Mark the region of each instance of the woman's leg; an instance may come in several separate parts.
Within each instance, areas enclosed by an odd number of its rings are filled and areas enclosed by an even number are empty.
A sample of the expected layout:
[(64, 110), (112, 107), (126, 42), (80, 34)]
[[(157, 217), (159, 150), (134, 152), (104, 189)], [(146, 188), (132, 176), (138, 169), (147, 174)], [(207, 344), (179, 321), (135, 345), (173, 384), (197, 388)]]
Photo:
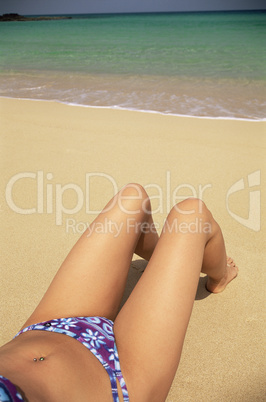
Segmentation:
[[(106, 206), (102, 212), (94, 221), (77, 242), (63, 263), (39, 305), (23, 327), (34, 323), (55, 318), (77, 316), (103, 316), (107, 318), (114, 319), (117, 314), (124, 290), (132, 256), (134, 251), (144, 258), (149, 259), (158, 240), (158, 236), (153, 224), (150, 208), (150, 202), (147, 194), (141, 186), (136, 184), (129, 184), (122, 189)], [(147, 226), (153, 229), (147, 231)]]
[(175, 206), (167, 218), (163, 231), (146, 269), (134, 290), (115, 320), (115, 331), (122, 370), (128, 387), (130, 400), (140, 402), (144, 401), (163, 402), (166, 398), (177, 369), (186, 332), (196, 292), (201, 269), (209, 275), (208, 287), (221, 285), (220, 290), (236, 276), (238, 270), (233, 266), (227, 266), (225, 248), (221, 230), (204, 204), (200, 200), (190, 199)]

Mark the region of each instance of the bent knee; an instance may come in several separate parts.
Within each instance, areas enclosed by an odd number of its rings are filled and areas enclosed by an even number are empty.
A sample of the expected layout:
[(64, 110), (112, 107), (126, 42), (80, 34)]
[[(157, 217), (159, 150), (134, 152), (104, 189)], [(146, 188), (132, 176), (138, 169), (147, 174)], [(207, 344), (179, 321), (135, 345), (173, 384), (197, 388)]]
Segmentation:
[(146, 198), (148, 197), (148, 195), (145, 189), (141, 184), (132, 182), (127, 184), (122, 188), (120, 192), (126, 195), (130, 195), (135, 196)]
[(173, 214), (194, 215), (199, 215), (204, 218), (208, 220), (212, 218), (211, 212), (210, 212), (205, 203), (201, 199), (197, 198), (188, 198), (181, 202), (176, 204), (172, 209), (170, 213)]
[(149, 197), (144, 187), (141, 185), (137, 183), (129, 183), (123, 187), (120, 191), (118, 195), (118, 202), (119, 202), (121, 206), (126, 206), (132, 211), (148, 213), (150, 213), (151, 209), (151, 206)]

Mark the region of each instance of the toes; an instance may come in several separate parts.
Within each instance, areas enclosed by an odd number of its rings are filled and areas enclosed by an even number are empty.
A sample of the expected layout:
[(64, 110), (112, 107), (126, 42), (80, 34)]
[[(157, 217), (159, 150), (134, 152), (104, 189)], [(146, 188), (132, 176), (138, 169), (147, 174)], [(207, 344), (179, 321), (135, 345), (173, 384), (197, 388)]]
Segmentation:
[(236, 265), (234, 261), (231, 257), (227, 257), (227, 265), (232, 267), (236, 267)]
[(227, 264), (228, 268), (231, 268), (231, 272), (234, 273), (234, 278), (238, 276), (239, 270), (238, 265), (237, 267), (235, 263), (232, 259), (233, 262), (229, 265), (230, 264)]
[(227, 267), (233, 269), (233, 270), (235, 274), (234, 275), (234, 279), (237, 275), (238, 277), (239, 270), (234, 261), (231, 257), (227, 257)]

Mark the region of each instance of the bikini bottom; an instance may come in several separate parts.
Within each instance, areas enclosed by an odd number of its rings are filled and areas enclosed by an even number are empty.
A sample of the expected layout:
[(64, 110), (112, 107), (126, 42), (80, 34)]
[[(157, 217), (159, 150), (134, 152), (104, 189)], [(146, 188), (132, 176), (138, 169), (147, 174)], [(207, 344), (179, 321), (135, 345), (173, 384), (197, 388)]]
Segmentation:
[(71, 318), (65, 318), (55, 319), (28, 326), (19, 332), (15, 337), (16, 337), (22, 333), (33, 330), (39, 330), (64, 334), (73, 338), (82, 343), (100, 362), (108, 373), (111, 382), (113, 401), (115, 402), (119, 402), (117, 384), (116, 379), (118, 379), (122, 390), (123, 398), (125, 402), (129, 401), (127, 388), (123, 376), (121, 372), (119, 359), (113, 329), (114, 324), (111, 320), (101, 317), (75, 317)]

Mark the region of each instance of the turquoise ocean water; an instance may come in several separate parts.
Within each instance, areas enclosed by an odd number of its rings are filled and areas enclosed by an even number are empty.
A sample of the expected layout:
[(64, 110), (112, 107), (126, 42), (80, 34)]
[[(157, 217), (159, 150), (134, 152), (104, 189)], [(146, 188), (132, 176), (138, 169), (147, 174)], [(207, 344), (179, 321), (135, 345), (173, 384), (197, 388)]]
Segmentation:
[(215, 13), (199, 13), (88, 15), (76, 15), (68, 20), (17, 22), (0, 23), (0, 96), (22, 98), (53, 100), (74, 104), (93, 106), (115, 107), (196, 116), (259, 119), (264, 119), (266, 107), (266, 57), (265, 50), (266, 28), (266, 12), (219, 12)]

